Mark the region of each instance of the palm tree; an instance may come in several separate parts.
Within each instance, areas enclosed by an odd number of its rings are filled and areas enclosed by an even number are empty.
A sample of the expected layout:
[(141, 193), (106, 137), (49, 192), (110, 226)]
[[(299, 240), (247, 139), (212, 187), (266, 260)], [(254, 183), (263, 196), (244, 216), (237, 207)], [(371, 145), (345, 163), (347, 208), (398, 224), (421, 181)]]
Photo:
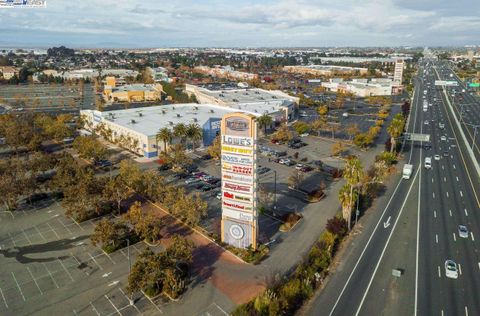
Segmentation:
[[(358, 157), (354, 157), (349, 159), (346, 164), (344, 170), (343, 177), (346, 179), (347, 183), (343, 188), (347, 187), (349, 191), (349, 196), (351, 201), (358, 198), (358, 191), (356, 197), (354, 194), (353, 188), (358, 185), (361, 181), (364, 175), (363, 168), (361, 162)], [(348, 230), (352, 229), (351, 228), (351, 216), (349, 216), (344, 219), (347, 220), (348, 226)], [(342, 198), (340, 199), (342, 203), (342, 209), (346, 202), (343, 199), (347, 193), (342, 192)], [(348, 211), (351, 215), (351, 209), (353, 204), (349, 204)]]
[(167, 143), (170, 143), (173, 135), (170, 129), (166, 127), (164, 127), (157, 132), (156, 137), (157, 147), (158, 149), (158, 142), (161, 141), (163, 142), (164, 146), (164, 152), (167, 153)]
[(362, 164), (358, 157), (354, 157), (347, 160), (344, 170), (343, 176), (347, 181), (347, 182), (350, 186), (354, 186), (358, 184), (361, 180), (363, 176), (363, 169)]
[(402, 114), (398, 112), (394, 117), (390, 125), (388, 126), (387, 131), (389, 134), (391, 138), (391, 145), (390, 152), (393, 152), (396, 148), (396, 138), (398, 138), (403, 133), (405, 125), (405, 120)]
[(195, 150), (195, 144), (202, 139), (203, 139), (203, 130), (199, 125), (195, 123), (192, 123), (186, 126), (186, 137), (192, 141), (192, 149)]
[(187, 129), (186, 125), (182, 123), (179, 123), (173, 127), (173, 136), (178, 137), (180, 137), (181, 143), (184, 144), (186, 139), (186, 135)]
[(257, 116), (257, 120), (259, 127), (264, 129), (264, 133), (266, 136), (267, 132), (267, 127), (269, 127), (272, 123), (272, 117), (267, 114), (263, 114), (262, 116), (258, 117)]
[(342, 214), (343, 218), (347, 221), (348, 225), (348, 230), (350, 230), (351, 226), (351, 219), (352, 209), (355, 204), (355, 203), (359, 196), (357, 191), (353, 191), (351, 186), (347, 184), (345, 184), (341, 189), (339, 192), (339, 199), (341, 203), (342, 209)]

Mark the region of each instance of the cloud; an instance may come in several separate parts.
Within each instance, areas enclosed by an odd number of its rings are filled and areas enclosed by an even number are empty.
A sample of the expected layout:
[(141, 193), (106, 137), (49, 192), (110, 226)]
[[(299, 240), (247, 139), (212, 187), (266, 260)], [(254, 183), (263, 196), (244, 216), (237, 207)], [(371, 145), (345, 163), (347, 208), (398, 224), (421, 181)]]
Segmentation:
[[(76, 46), (99, 43), (117, 43), (121, 46), (134, 45), (143, 47), (164, 46), (312, 46), (358, 45), (369, 46), (394, 45), (429, 45), (434, 42), (443, 44), (458, 43), (459, 39), (466, 43), (477, 40), (473, 29), (478, 29), (480, 18), (480, 1), (466, 0), (346, 0), (335, 2), (328, 0), (242, 0), (231, 1), (211, 0), (179, 0), (168, 2), (153, 0), (136, 1), (126, 0), (86, 0), (75, 2), (68, 2), (60, 0), (49, 0), (47, 9), (17, 10), (0, 11), (1, 22), (0, 31), (4, 41), (35, 43), (42, 32), (45, 45), (64, 40), (63, 44)], [(14, 32), (5, 32), (7, 25), (15, 27), (22, 38), (18, 39)], [(458, 32), (453, 40), (452, 31)]]

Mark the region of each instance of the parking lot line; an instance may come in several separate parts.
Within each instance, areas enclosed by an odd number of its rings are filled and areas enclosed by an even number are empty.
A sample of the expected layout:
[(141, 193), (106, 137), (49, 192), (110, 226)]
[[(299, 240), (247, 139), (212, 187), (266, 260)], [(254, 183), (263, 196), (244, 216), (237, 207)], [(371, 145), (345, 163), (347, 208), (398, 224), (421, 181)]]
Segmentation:
[(27, 267), (27, 270), (32, 278), (34, 282), (41, 294), (42, 296), (43, 294), (43, 292), (39, 286), (29, 267)]
[(8, 234), (14, 246), (15, 248), (16, 246), (16, 244), (9, 231)]
[[(123, 288), (118, 288), (121, 293), (125, 296), (128, 301), (130, 301), (130, 299), (122, 289)], [(141, 316), (142, 313), (141, 312), (136, 305), (132, 305), (137, 311)]]
[(58, 218), (57, 217), (57, 221), (60, 222), (65, 229), (68, 230), (69, 234), (72, 234), (72, 231)]
[(162, 314), (163, 314), (163, 312), (153, 301), (153, 300), (142, 291), (141, 292), (147, 300), (149, 300), (154, 307)]
[(1, 288), (0, 289), (0, 293), (3, 299), (4, 303), (6, 307), (7, 309), (8, 307), (8, 305), (6, 301), (5, 297)]
[(34, 226), (34, 227), (38, 233), (44, 241), (48, 241), (47, 240), (40, 231), (37, 227), (38, 226)]
[(113, 260), (108, 253), (102, 250), (103, 252), (109, 259), (113, 264), (116, 264), (115, 260), (114, 262)]
[(100, 270), (104, 270), (103, 269), (95, 259), (89, 252), (87, 252), (90, 257), (93, 261), (100, 269)]
[(69, 276), (72, 281), (73, 283), (74, 281), (74, 280), (72, 276), (68, 270), (66, 268), (63, 263), (60, 259), (56, 259), (59, 261), (63, 268)]
[(26, 239), (29, 243), (31, 246), (32, 244), (32, 243), (30, 239), (29, 239), (27, 234), (26, 234), (25, 230), (22, 229), (23, 234), (25, 235)]
[(44, 267), (48, 273), (57, 289), (59, 288), (59, 287), (55, 280), (53, 276), (47, 267), (45, 263), (42, 263)]
[(113, 303), (107, 295), (104, 295), (105, 297), (114, 308), (119, 315), (122, 315), (120, 311), (118, 309)]
[(96, 309), (94, 305), (93, 305), (91, 301), (90, 300), (90, 304), (91, 306), (93, 311), (99, 316), (100, 316), (100, 314)]
[(84, 230), (84, 229), (74, 218), (70, 217), (68, 218), (71, 219), (83, 232)]
[(51, 231), (53, 231), (53, 232), (57, 237), (58, 238), (60, 239), (60, 237), (50, 224), (50, 223), (47, 222), (46, 224), (48, 225)]
[(11, 272), (13, 278), (17, 286), (24, 301), (26, 301), (25, 297), (21, 288), (20, 287), (20, 286), (13, 272)]

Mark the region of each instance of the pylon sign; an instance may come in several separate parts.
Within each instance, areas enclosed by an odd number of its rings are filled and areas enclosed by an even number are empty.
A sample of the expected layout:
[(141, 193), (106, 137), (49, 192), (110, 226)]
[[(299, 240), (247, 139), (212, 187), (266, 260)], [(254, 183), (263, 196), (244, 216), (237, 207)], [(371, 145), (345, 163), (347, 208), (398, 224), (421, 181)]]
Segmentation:
[(257, 123), (253, 115), (241, 113), (231, 113), (223, 116), (221, 127), (221, 150), (222, 184), (222, 230), (221, 234), (223, 242), (239, 248), (246, 248), (250, 246), (255, 250), (257, 245), (258, 226), (257, 203)]

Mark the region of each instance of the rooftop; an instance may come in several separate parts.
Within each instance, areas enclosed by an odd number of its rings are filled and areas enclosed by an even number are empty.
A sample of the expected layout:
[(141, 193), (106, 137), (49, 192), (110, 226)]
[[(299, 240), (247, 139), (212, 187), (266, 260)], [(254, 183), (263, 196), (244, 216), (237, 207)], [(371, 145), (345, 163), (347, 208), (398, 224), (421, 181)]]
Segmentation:
[(188, 103), (190, 104), (173, 104), (140, 108), (100, 112), (91, 110), (84, 110), (83, 113), (94, 113), (95, 116), (100, 116), (106, 120), (148, 136), (154, 136), (160, 128), (167, 127), (173, 128), (174, 125), (181, 123), (187, 124), (192, 123), (196, 123), (201, 126), (207, 122), (210, 118), (221, 118), (226, 114), (234, 112), (243, 112), (259, 116), (265, 113), (274, 113), (283, 109), (280, 105), (259, 103), (239, 104), (234, 107), (229, 107), (205, 104)]

